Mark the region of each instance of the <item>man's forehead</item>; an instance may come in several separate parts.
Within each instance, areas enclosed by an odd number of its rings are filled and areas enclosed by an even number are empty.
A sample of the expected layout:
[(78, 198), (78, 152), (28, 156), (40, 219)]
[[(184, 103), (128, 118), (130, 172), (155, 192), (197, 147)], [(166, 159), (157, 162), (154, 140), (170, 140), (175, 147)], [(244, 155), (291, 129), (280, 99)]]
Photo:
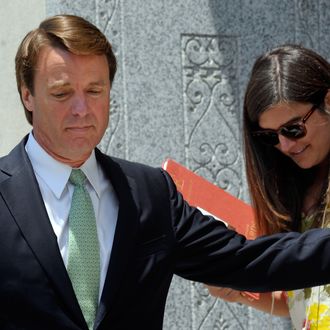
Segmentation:
[(36, 66), (39, 70), (46, 66), (51, 67), (53, 66), (56, 70), (56, 67), (66, 67), (70, 65), (82, 66), (86, 66), (86, 65), (98, 67), (100, 64), (100, 62), (108, 66), (107, 58), (105, 54), (98, 55), (94, 54), (75, 54), (64, 49), (58, 48), (59, 47), (44, 46), (40, 51), (37, 61)]
[(58, 65), (65, 65), (70, 57), (70, 53), (67, 51), (49, 46), (44, 46), (40, 51), (38, 57), (36, 65), (36, 68), (39, 70), (43, 69), (45, 66)]
[(84, 80), (90, 84), (97, 84), (105, 85), (108, 79), (108, 63), (105, 55), (76, 55), (64, 50), (47, 46), (42, 49), (39, 55), (36, 67), (36, 78), (43, 76), (49, 84), (56, 86), (63, 85), (69, 85), (71, 80), (84, 78)]

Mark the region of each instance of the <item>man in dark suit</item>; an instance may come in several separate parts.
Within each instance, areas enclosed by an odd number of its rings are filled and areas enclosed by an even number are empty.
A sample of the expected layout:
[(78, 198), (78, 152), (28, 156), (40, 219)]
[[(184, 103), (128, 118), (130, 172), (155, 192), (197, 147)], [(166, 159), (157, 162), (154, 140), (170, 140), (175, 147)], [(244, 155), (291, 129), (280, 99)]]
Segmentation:
[[(220, 222), (205, 216), (185, 203), (168, 174), (162, 170), (106, 156), (96, 148), (108, 124), (110, 87), (116, 71), (116, 61), (108, 41), (97, 28), (80, 17), (62, 15), (49, 18), (23, 39), (16, 56), (16, 71), (18, 88), (28, 121), (33, 127), (32, 132), (7, 156), (0, 159), (0, 329), (58, 330), (99, 329), (161, 329), (167, 292), (174, 273), (188, 279), (244, 290), (259, 291), (305, 287), (329, 282), (330, 266), (330, 232), (326, 230), (314, 230), (301, 235), (294, 233), (264, 237), (250, 242)], [(80, 227), (84, 227), (86, 213), (90, 214), (89, 229), (78, 234), (73, 227), (78, 214), (72, 211), (73, 203), (81, 218)], [(84, 184), (78, 187), (71, 173), (82, 175)], [(77, 270), (73, 264), (77, 264), (77, 255), (83, 259)]]

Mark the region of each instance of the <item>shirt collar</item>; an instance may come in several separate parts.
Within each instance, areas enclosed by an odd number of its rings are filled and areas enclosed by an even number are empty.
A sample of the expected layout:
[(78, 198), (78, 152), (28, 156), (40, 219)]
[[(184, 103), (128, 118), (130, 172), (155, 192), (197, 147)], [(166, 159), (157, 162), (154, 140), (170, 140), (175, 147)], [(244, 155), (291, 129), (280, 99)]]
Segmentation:
[[(29, 157), (35, 172), (53, 192), (57, 198), (60, 198), (65, 188), (70, 176), (72, 168), (65, 164), (58, 161), (48, 154), (38, 143), (31, 132), (25, 147), (27, 153)], [(100, 178), (94, 150), (93, 150), (90, 156), (80, 168), (84, 173), (99, 198), (100, 196)]]
[(98, 197), (100, 198), (101, 191), (100, 184), (100, 180), (99, 167), (97, 163), (95, 155), (95, 151), (93, 150), (90, 156), (80, 168), (83, 171), (91, 185), (95, 191)]

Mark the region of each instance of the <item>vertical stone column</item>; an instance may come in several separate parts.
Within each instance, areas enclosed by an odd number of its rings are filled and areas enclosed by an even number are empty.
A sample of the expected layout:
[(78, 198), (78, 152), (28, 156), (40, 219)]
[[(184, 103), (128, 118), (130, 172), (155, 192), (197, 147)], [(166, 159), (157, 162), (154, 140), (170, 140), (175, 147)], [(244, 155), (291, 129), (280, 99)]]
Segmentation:
[(5, 155), (30, 131), (31, 127), (26, 121), (23, 108), (21, 104), (16, 85), (15, 74), (15, 64), (14, 59), (19, 44), (26, 33), (30, 30), (36, 27), (45, 16), (45, 0), (11, 0), (11, 1), (1, 1), (0, 18), (0, 88), (1, 92), (0, 103), (0, 121), (2, 125), (0, 132), (0, 156)]

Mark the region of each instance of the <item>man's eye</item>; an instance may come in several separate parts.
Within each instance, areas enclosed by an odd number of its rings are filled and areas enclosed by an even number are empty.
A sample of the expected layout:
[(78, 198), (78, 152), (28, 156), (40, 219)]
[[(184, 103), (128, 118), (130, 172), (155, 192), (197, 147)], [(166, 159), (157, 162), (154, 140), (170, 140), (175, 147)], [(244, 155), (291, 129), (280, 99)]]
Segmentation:
[(53, 93), (52, 95), (56, 98), (63, 98), (67, 96), (69, 94), (65, 92), (66, 93)]
[(91, 95), (92, 94), (96, 95), (101, 93), (101, 91), (97, 90), (90, 90), (88, 91)]

